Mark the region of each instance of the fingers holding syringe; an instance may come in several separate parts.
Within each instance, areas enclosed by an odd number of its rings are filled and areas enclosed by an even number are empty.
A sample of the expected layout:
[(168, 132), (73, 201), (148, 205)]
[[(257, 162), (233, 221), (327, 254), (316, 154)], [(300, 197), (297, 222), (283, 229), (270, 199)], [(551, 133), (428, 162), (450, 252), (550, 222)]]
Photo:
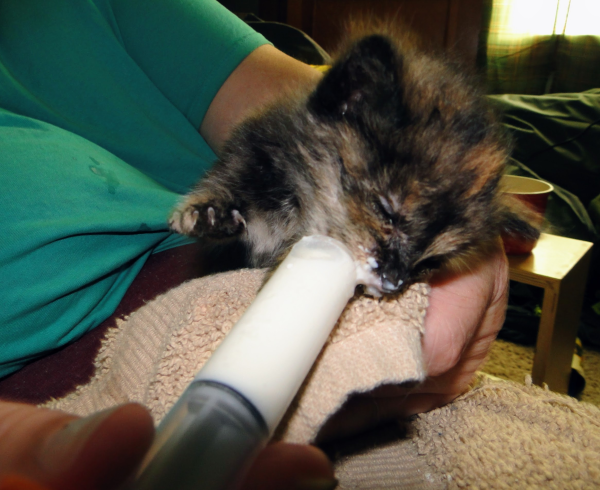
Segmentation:
[[(69, 490), (110, 490), (119, 488), (120, 484), (132, 476), (151, 443), (154, 434), (153, 421), (145, 408), (135, 404), (127, 404), (97, 413), (85, 418), (80, 418), (59, 411), (43, 409), (30, 405), (0, 401), (0, 489), (16, 489), (35, 488)], [(335, 484), (332, 466), (326, 456), (315, 447), (277, 443), (268, 446), (261, 452), (247, 475), (243, 489), (286, 490), (293, 488), (333, 488)]]

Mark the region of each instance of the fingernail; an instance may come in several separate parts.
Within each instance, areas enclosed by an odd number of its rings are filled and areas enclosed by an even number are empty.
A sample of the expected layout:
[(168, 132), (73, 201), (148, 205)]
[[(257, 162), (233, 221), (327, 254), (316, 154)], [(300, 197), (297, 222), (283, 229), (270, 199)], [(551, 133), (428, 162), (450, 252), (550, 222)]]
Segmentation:
[(338, 480), (334, 478), (326, 478), (308, 478), (297, 481), (294, 486), (294, 490), (332, 490), (336, 488), (338, 484)]
[(78, 419), (68, 424), (63, 428), (50, 436), (40, 447), (39, 460), (42, 468), (52, 473), (57, 474), (69, 468), (73, 463), (91, 436), (101, 424), (105, 420), (120, 407), (115, 407), (99, 412), (87, 417)]

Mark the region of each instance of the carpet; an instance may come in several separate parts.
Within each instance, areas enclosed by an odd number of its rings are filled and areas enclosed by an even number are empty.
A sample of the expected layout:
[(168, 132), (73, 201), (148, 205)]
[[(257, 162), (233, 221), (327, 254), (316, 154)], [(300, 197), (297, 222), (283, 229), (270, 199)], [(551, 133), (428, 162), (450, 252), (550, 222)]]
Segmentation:
[[(535, 347), (525, 346), (502, 340), (497, 340), (493, 346), (487, 361), (481, 371), (500, 378), (524, 384), (526, 376), (531, 373)], [(583, 402), (590, 403), (600, 407), (600, 351), (584, 347), (582, 363), (586, 385), (578, 399)]]

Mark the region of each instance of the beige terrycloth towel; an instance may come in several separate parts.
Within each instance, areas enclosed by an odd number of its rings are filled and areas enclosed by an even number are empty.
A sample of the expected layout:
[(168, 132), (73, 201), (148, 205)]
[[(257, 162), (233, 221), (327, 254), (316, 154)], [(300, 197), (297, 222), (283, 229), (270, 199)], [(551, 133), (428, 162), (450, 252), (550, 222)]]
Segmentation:
[[(376, 431), (336, 447), (336, 471), (340, 489), (409, 489), (413, 490), (470, 489), (591, 489), (600, 488), (600, 409), (528, 384), (522, 385), (481, 376), (471, 390), (447, 406), (413, 418), (408, 424), (406, 436), (393, 438)], [(69, 396), (46, 405), (83, 415), (126, 401), (137, 401), (148, 406), (157, 421), (161, 419), (254, 297), (264, 277), (263, 272), (243, 270), (191, 281), (148, 303), (109, 334), (96, 360), (97, 374), (93, 380)], [(427, 299), (427, 286), (417, 284), (398, 300), (379, 301), (367, 298), (355, 298), (347, 307), (308, 379), (287, 415), (280, 432), (286, 441), (311, 442), (325, 421), (354, 393), (364, 392), (384, 383), (416, 382), (423, 379), (420, 340)]]
[(579, 402), (573, 398), (548, 391), (532, 385), (530, 376), (525, 386), (481, 374), (472, 389), (447, 406), (416, 417), (408, 424), (408, 437), (340, 459), (336, 465), (336, 474), (343, 489), (410, 489), (414, 490), (449, 489), (542, 489), (547, 490), (600, 489), (600, 410), (594, 405)]
[[(147, 406), (158, 423), (164, 416), (254, 298), (264, 278), (264, 270), (242, 270), (207, 277), (188, 282), (147, 304), (110, 332), (96, 360), (96, 375), (92, 381), (61, 400), (50, 402), (48, 406), (83, 415), (121, 403), (134, 400)], [(358, 297), (350, 301), (287, 415), (278, 435), (291, 442), (311, 442), (329, 416), (336, 412), (352, 393), (366, 392), (384, 383), (421, 382), (425, 375), (422, 364), (420, 342), (427, 303), (427, 285), (418, 284), (411, 287), (401, 298), (381, 301), (366, 297)]]

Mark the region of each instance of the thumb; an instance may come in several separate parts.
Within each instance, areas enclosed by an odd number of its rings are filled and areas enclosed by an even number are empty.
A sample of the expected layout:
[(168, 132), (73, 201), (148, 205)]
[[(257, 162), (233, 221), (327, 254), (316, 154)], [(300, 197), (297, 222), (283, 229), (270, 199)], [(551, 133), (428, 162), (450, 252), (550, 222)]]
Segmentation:
[(154, 431), (151, 417), (143, 407), (133, 404), (124, 405), (100, 412), (85, 418), (78, 418), (61, 412), (42, 409), (28, 405), (2, 402), (0, 406), (0, 477), (11, 473), (23, 475), (51, 488), (63, 490), (79, 489), (96, 490), (113, 488), (127, 478), (138, 464), (151, 443)]

